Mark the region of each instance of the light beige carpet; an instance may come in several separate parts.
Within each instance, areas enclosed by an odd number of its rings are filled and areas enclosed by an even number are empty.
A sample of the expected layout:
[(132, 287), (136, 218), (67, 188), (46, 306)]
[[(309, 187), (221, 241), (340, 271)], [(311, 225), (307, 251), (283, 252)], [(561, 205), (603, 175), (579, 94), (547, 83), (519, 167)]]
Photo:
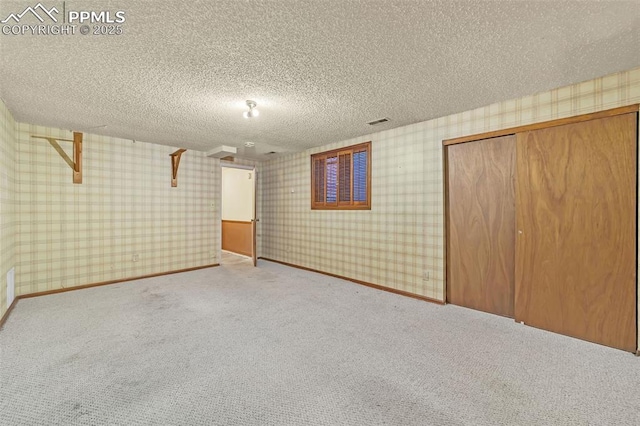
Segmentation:
[(496, 425), (640, 425), (640, 359), (628, 353), (519, 325), (510, 320), (453, 306), (440, 306), (372, 289), (340, 280), (263, 261), (254, 269), (249, 262), (234, 262), (215, 268), (20, 301), (0, 333), (0, 425)]

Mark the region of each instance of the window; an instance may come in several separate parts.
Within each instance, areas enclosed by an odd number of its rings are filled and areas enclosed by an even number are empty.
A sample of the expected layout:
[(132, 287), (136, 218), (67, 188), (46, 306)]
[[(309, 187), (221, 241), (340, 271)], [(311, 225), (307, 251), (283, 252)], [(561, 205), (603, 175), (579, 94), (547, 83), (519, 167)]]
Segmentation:
[(371, 160), (371, 141), (361, 144), (347, 147), (336, 150), (311, 155), (311, 209), (371, 209), (370, 190)]

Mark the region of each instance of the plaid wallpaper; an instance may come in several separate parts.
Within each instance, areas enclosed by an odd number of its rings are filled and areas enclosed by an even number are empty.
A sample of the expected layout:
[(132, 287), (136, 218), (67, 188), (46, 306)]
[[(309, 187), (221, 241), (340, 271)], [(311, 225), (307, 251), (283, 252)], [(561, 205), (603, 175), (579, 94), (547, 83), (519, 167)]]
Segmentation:
[[(444, 301), (444, 196), (442, 140), (450, 138), (577, 115), (636, 103), (640, 103), (640, 68), (593, 80), (428, 121), (326, 145), (300, 153), (284, 156), (262, 164), (262, 256), (397, 289)], [(372, 140), (372, 209), (368, 211), (322, 211), (310, 209), (310, 155), (315, 153)]]
[[(206, 157), (203, 152), (187, 151), (182, 156), (178, 174), (178, 188), (170, 188), (171, 164), (169, 156), (176, 148), (88, 134), (83, 135), (83, 184), (74, 185), (70, 168), (46, 140), (30, 138), (32, 134), (72, 139), (70, 131), (19, 123), (17, 133), (17, 158), (18, 188), (16, 294), (25, 294), (217, 263), (220, 249), (220, 171), (219, 160)], [(72, 143), (62, 142), (61, 146), (71, 153)]]
[(6, 277), (7, 273), (15, 264), (15, 170), (16, 148), (15, 137), (16, 123), (4, 104), (0, 99), (0, 318), (7, 310), (7, 286)]

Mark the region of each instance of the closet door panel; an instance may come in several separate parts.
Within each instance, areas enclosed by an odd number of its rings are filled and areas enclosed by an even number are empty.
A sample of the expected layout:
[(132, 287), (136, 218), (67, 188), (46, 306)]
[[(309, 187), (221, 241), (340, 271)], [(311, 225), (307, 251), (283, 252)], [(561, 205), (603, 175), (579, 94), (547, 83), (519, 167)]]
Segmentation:
[(514, 288), (515, 201), (514, 173), (515, 161), (515, 136), (512, 135), (449, 146), (447, 150), (448, 191), (447, 278), (447, 299), (450, 303), (513, 318)]
[(583, 122), (517, 134), (517, 179), (516, 204), (517, 220), (515, 318), (529, 325), (633, 352), (636, 348), (636, 143), (636, 113)]

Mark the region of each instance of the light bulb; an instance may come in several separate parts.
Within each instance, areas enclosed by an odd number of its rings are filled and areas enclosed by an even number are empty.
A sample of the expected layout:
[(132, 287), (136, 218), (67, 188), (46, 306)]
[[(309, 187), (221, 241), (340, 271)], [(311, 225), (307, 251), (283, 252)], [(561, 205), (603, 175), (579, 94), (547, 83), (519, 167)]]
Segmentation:
[(243, 117), (246, 118), (250, 118), (251, 116), (249, 112), (245, 111), (243, 114)]
[(259, 111), (255, 108), (254, 107), (251, 111), (252, 115), (252, 117), (258, 117), (259, 115)]

